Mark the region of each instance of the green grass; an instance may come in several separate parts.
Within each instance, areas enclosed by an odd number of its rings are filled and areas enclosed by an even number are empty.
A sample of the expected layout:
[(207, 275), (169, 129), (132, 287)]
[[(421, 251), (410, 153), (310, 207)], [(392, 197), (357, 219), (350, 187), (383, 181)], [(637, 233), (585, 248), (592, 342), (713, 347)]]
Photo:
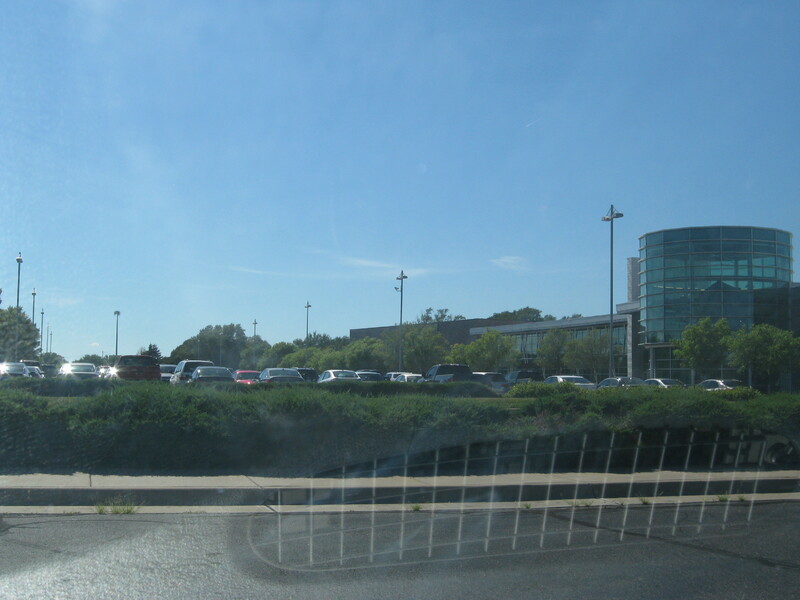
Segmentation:
[(120, 496), (112, 498), (106, 503), (96, 503), (95, 508), (97, 514), (113, 514), (117, 515), (126, 514), (134, 514), (138, 511), (139, 507), (130, 500)]
[(648, 505), (652, 504), (652, 500), (650, 498), (644, 497), (639, 497), (639, 499), (640, 503), (644, 505)]

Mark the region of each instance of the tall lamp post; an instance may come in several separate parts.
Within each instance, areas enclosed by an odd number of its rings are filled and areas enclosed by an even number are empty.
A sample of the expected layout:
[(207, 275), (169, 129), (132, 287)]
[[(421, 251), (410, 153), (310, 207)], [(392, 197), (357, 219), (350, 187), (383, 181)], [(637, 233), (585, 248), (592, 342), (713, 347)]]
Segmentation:
[(44, 330), (44, 312), (42, 308), (41, 312), (40, 331), (40, 357), (44, 352), (43, 342)]
[(306, 324), (305, 347), (305, 353), (304, 366), (308, 368), (308, 350), (309, 328), (309, 310), (311, 306), (308, 300), (305, 306), (306, 312)]
[(118, 339), (119, 325), (119, 321), (120, 311), (116, 310), (114, 313), (116, 319), (115, 334), (115, 360), (119, 356), (118, 351)]
[(614, 303), (613, 284), (614, 230), (614, 220), (623, 217), (623, 213), (616, 210), (612, 203), (607, 214), (601, 220), (610, 223), (610, 278), (609, 282), (610, 286), (609, 324), (609, 377), (613, 377), (615, 372), (614, 366), (613, 345), (613, 323)]
[(32, 309), (31, 318), (32, 322), (35, 318), (35, 304), (36, 292), (35, 287), (32, 292), (33, 302)]
[(400, 336), (399, 347), (399, 352), (398, 371), (403, 372), (403, 310), (404, 288), (404, 280), (408, 278), (404, 273), (402, 269), (400, 275), (395, 278), (400, 281), (400, 309), (399, 332)]
[(16, 307), (19, 308), (20, 281), (21, 271), (21, 265), (23, 261), (20, 251), (17, 258), (16, 256), (16, 261), (18, 265), (18, 279), (17, 284), (16, 303)]
[(17, 283), (16, 302), (15, 325), (15, 340), (13, 357), (15, 361), (18, 360), (18, 336), (19, 314), (19, 301), (20, 289), (21, 267), (23, 260), (21, 256), (21, 252), (19, 252), (16, 261), (18, 265), (18, 274)]

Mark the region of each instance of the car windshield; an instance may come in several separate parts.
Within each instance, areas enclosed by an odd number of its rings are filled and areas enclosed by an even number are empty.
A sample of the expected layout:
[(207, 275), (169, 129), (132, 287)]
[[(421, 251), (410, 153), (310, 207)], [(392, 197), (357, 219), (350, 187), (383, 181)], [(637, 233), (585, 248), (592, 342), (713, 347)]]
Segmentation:
[(241, 372), (237, 372), (235, 376), (237, 380), (246, 380), (257, 379), (260, 373), (256, 371), (243, 371)]
[(156, 365), (155, 359), (148, 356), (128, 356), (126, 357), (120, 357), (117, 363), (117, 366), (130, 367), (148, 367)]
[(792, 598), (800, 578), (800, 273), (794, 266), (800, 216), (800, 1), (464, 0), (5, 0), (0, 18), (0, 364), (40, 363), (42, 378), (15, 366), (0, 371), (0, 598), (622, 598)]

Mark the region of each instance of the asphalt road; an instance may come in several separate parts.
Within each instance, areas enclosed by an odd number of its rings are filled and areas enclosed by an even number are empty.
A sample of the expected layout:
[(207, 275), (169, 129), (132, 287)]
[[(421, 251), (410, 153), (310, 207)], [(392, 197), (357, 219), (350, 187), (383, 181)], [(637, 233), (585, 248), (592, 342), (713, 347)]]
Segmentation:
[(800, 503), (755, 504), (733, 502), (681, 507), (676, 516), (675, 506), (617, 508), (579, 507), (558, 510), (448, 513), (406, 512), (311, 515), (266, 515), (107, 515), (42, 517), (4, 516), (0, 522), (0, 598), (504, 598), (727, 598), (795, 598), (800, 584)]

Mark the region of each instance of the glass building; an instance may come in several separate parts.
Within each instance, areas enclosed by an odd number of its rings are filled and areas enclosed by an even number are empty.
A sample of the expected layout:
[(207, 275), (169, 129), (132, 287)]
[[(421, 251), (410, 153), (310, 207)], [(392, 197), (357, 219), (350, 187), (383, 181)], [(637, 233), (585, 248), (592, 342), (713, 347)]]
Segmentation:
[(672, 343), (680, 338), (685, 327), (707, 317), (713, 319), (726, 318), (732, 330), (747, 328), (760, 322), (791, 330), (790, 291), (792, 279), (792, 234), (782, 230), (758, 227), (694, 227), (663, 230), (645, 234), (639, 238), (639, 262), (640, 342), (649, 353), (649, 376), (676, 376), (688, 381), (689, 377), (672, 356)]

